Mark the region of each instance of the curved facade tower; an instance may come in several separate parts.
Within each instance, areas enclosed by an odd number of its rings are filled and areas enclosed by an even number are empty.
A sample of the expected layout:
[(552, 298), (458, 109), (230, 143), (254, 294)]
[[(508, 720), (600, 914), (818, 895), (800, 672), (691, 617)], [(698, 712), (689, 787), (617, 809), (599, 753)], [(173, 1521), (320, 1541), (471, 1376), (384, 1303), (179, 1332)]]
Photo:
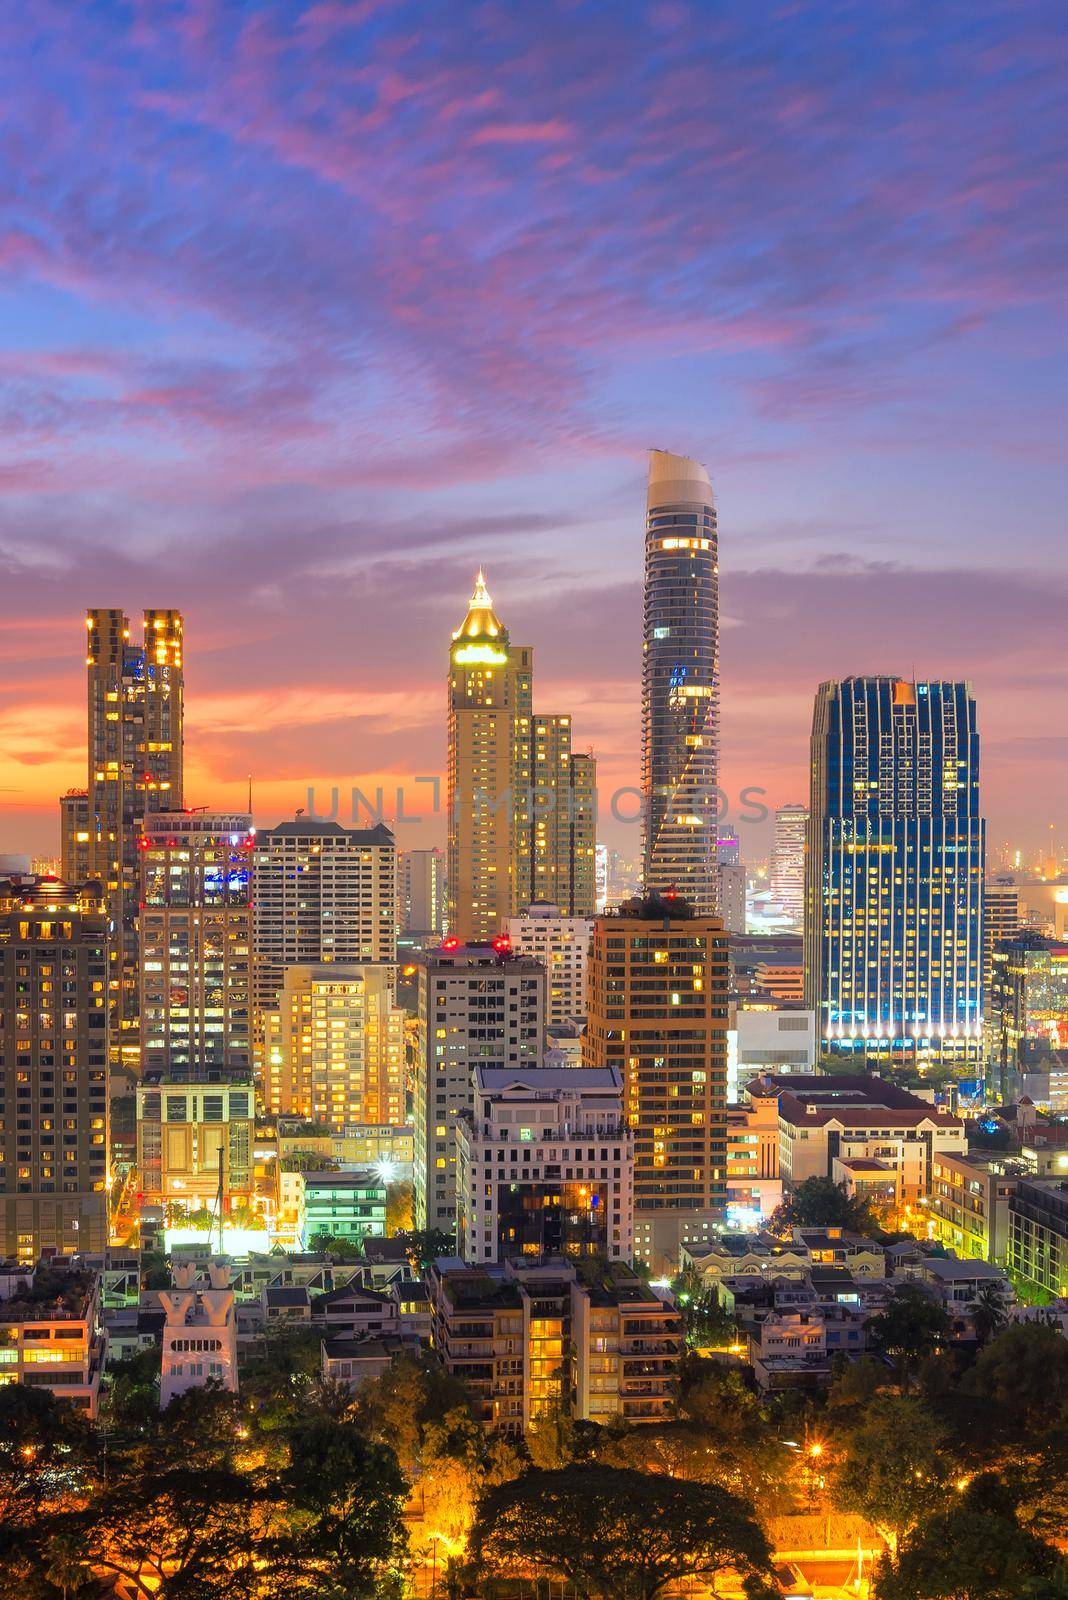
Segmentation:
[(651, 451), (648, 484), (644, 613), (642, 779), (645, 822), (644, 879), (647, 890), (676, 891), (699, 916), (716, 910), (718, 630), (718, 570), (716, 517), (709, 474), (697, 461), (665, 452)]

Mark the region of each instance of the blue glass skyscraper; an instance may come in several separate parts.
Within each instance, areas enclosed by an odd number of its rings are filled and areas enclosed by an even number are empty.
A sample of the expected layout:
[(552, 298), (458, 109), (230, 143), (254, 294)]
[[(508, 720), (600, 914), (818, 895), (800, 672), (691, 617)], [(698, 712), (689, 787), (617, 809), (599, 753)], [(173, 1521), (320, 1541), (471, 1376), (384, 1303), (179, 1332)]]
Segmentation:
[(985, 825), (979, 811), (979, 744), (974, 697), (965, 683), (942, 681), (912, 682), (888, 675), (823, 683), (816, 696), (811, 745), (811, 804), (806, 845), (805, 963), (807, 1001), (816, 1011), (823, 1052), (898, 1066), (950, 1065), (965, 1076), (977, 1070), (982, 1051), (983, 885)]

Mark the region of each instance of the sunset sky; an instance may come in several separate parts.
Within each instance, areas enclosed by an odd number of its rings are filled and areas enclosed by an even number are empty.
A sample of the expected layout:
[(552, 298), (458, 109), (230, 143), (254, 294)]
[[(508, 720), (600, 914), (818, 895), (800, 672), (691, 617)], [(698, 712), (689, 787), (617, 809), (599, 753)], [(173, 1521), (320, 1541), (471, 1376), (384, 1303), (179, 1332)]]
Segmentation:
[[(599, 756), (602, 796), (637, 779), (645, 449), (692, 453), (711, 469), (721, 521), (723, 786), (765, 788), (770, 804), (804, 797), (811, 698), (820, 679), (870, 670), (970, 678), (978, 697), (989, 839), (1038, 847), (1053, 822), (1068, 839), (1065, 479), (1065, 13), (1060, 3), (633, 3), (629, 0), (327, 0), (307, 5), (208, 0), (37, 0), (5, 10), (0, 475), (0, 850), (56, 848), (58, 794), (85, 781), (84, 607), (180, 606), (187, 629), (187, 800), (215, 808), (241, 806), (250, 769), (261, 826), (293, 813), (308, 789), (386, 786), (443, 769), (446, 654), (480, 562), (512, 640), (534, 645), (536, 709), (573, 712), (577, 744)], [(430, 820), (402, 831), (402, 843), (439, 842)]]

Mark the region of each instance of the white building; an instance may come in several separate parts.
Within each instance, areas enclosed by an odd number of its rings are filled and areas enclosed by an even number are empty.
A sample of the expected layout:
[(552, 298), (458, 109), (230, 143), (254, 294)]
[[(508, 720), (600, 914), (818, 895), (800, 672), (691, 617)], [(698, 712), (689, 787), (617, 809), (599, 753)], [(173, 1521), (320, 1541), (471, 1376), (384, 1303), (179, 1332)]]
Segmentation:
[(445, 930), (446, 894), (446, 854), (441, 849), (406, 850), (398, 855), (397, 897), (397, 918), (399, 928), (406, 932), (442, 936)]
[(773, 900), (782, 908), (793, 928), (802, 929), (804, 916), (804, 856), (808, 809), (804, 804), (788, 804), (777, 808), (775, 815), (775, 835), (771, 865), (771, 891)]
[(578, 1254), (598, 1255), (629, 1262), (633, 1248), (633, 1142), (623, 1114), (623, 1079), (616, 1068), (543, 1068), (519, 1072), (477, 1067), (474, 1072), (473, 1111), (458, 1121), (457, 1235), (460, 1253), (471, 1263)]
[(534, 957), (545, 967), (547, 976), (546, 1021), (549, 1028), (586, 1016), (586, 967), (592, 924), (589, 919), (564, 915), (556, 905), (535, 902), (524, 915), (508, 919), (505, 926), (515, 953)]
[(794, 1074), (814, 1072), (816, 1057), (815, 1012), (787, 1006), (777, 1008), (769, 1005), (749, 1007), (740, 1000), (733, 1009), (733, 1026), (728, 1028), (728, 1100), (734, 1100), (750, 1079), (770, 1071)]
[(747, 924), (746, 915), (746, 895), (747, 889), (746, 868), (740, 861), (728, 862), (721, 861), (718, 866), (719, 912), (729, 933), (745, 933)]
[(164, 1410), (175, 1396), (213, 1380), (230, 1392), (238, 1391), (237, 1354), (237, 1325), (229, 1265), (217, 1261), (207, 1264), (208, 1282), (198, 1279), (196, 1263), (186, 1262), (172, 1267), (173, 1289), (158, 1292), (165, 1314), (162, 1342), (160, 1408)]
[(603, 914), (607, 907), (609, 895), (609, 856), (607, 844), (597, 843), (595, 847), (595, 909), (598, 914)]

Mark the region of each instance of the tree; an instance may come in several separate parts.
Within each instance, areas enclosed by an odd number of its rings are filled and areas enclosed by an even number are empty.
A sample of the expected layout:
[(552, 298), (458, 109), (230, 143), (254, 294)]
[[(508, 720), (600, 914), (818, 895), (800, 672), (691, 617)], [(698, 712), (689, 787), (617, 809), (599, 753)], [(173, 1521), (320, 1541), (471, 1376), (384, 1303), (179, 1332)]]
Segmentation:
[(704, 1346), (729, 1344), (737, 1333), (734, 1319), (721, 1303), (718, 1296), (698, 1271), (691, 1267), (676, 1277), (671, 1286), (682, 1320), (687, 1346), (691, 1349)]
[(356, 1415), (368, 1436), (390, 1445), (397, 1454), (402, 1470), (410, 1477), (417, 1475), (420, 1465), (424, 1433), (429, 1425), (441, 1422), (458, 1408), (470, 1411), (469, 1398), (462, 1384), (446, 1372), (439, 1361), (430, 1354), (402, 1356), (376, 1381), (362, 1385), (355, 1399)]
[(571, 1466), (554, 1472), (535, 1472), (490, 1490), (482, 1499), (471, 1539), (474, 1571), (486, 1579), (526, 1571), (531, 1564), (570, 1580), (582, 1594), (596, 1594), (606, 1600), (656, 1600), (670, 1584), (689, 1578), (703, 1581), (716, 1594), (718, 1580), (732, 1572), (739, 1574), (750, 1597), (772, 1595), (770, 1550), (749, 1502), (717, 1485), (688, 1482), (661, 1475), (597, 1466)]
[(975, 1301), (968, 1307), (978, 1343), (982, 1347), (987, 1345), (993, 1337), (1005, 1327), (1007, 1320), (1007, 1304), (999, 1284), (993, 1281), (986, 1281), (979, 1287)]
[(0, 1566), (8, 1578), (15, 1577), (25, 1562), (33, 1562), (40, 1543), (51, 1535), (50, 1513), (82, 1488), (92, 1454), (93, 1434), (85, 1418), (44, 1389), (14, 1384), (0, 1386)]
[(1027, 1437), (1068, 1405), (1068, 1342), (1057, 1328), (1039, 1323), (1015, 1323), (990, 1341), (961, 1385), (964, 1392), (987, 1404), (990, 1411), (989, 1425), (1000, 1434)]
[(1058, 1551), (1018, 1523), (1013, 1494), (998, 1479), (985, 1475), (968, 1486), (957, 1503), (925, 1521), (904, 1539), (895, 1559), (880, 1569), (874, 1588), (875, 1600), (1017, 1600), (1027, 1594), (1052, 1596), (1065, 1590), (1045, 1587), (1055, 1576), (1059, 1560)]
[(941, 1507), (948, 1489), (949, 1467), (945, 1449), (945, 1431), (917, 1398), (882, 1394), (872, 1401), (858, 1426), (849, 1437), (843, 1455), (832, 1477), (832, 1496), (841, 1509), (867, 1517), (894, 1549), (899, 1538)]
[(411, 1231), (413, 1227), (414, 1185), (409, 1181), (397, 1181), (387, 1185), (386, 1196), (386, 1233), (388, 1238)]
[(316, 1253), (327, 1254), (337, 1263), (351, 1263), (362, 1259), (360, 1248), (348, 1237), (331, 1235), (326, 1229), (317, 1232), (309, 1242), (311, 1250)]
[(413, 1266), (422, 1271), (427, 1271), (437, 1258), (455, 1255), (456, 1244), (454, 1236), (438, 1228), (404, 1230), (396, 1235), (407, 1243), (409, 1258)]
[(903, 1392), (907, 1392), (913, 1370), (920, 1360), (932, 1354), (949, 1335), (951, 1327), (950, 1319), (941, 1305), (918, 1284), (907, 1282), (897, 1288), (884, 1311), (868, 1321), (868, 1332), (876, 1349), (895, 1360)]
[(870, 1234), (879, 1232), (878, 1221), (869, 1201), (859, 1196), (849, 1194), (844, 1184), (835, 1182), (827, 1177), (815, 1176), (804, 1180), (789, 1192), (773, 1215), (770, 1226), (775, 1234), (786, 1235), (794, 1226), (819, 1228), (838, 1227), (859, 1233)]
[(107, 1370), (107, 1387), (104, 1399), (105, 1417), (110, 1427), (122, 1430), (144, 1430), (154, 1425), (158, 1410), (161, 1352), (159, 1346), (154, 1346), (119, 1361), (109, 1362)]

